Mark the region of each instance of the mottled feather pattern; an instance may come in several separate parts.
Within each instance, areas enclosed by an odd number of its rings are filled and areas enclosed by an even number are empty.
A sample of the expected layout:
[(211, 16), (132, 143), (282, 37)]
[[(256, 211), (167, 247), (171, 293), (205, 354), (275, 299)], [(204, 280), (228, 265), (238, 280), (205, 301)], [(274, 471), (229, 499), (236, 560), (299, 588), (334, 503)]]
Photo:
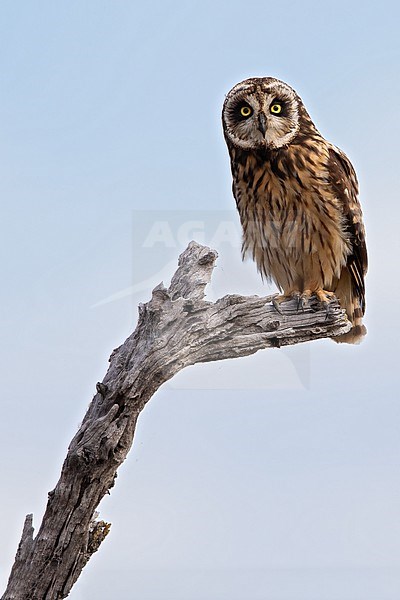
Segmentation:
[(346, 154), (331, 144), (330, 149), (333, 186), (337, 194), (343, 200), (343, 210), (346, 220), (346, 226), (352, 243), (350, 252), (347, 258), (346, 267), (343, 271), (339, 280), (336, 284), (335, 292), (342, 302), (353, 325), (352, 331), (335, 340), (351, 343), (358, 343), (366, 333), (366, 329), (362, 322), (366, 307), (364, 278), (367, 272), (368, 262), (364, 225), (362, 219), (362, 212), (358, 197), (358, 181), (353, 167)]
[[(255, 261), (262, 276), (273, 280), (287, 298), (294, 294), (317, 293), (326, 290), (336, 294), (353, 325), (352, 331), (336, 340), (357, 343), (366, 332), (362, 322), (365, 306), (364, 278), (367, 267), (365, 236), (360, 205), (358, 201), (358, 183), (353, 167), (344, 153), (324, 139), (312, 122), (299, 96), (287, 85), (271, 78), (249, 79), (236, 87), (228, 94), (223, 111), (224, 134), (230, 154), (233, 180), (233, 190), (243, 229), (243, 255), (249, 254)], [(249, 118), (237, 117), (239, 108), (245, 102), (251, 113)], [(281, 117), (273, 115), (272, 107), (280, 106)], [(240, 89), (239, 98), (234, 90)]]

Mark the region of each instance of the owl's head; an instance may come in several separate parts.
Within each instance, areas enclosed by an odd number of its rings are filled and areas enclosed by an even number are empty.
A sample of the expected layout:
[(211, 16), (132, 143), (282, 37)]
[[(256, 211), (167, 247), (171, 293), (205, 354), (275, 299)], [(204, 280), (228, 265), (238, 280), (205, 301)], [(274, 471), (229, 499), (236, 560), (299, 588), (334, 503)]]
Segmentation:
[(280, 80), (264, 77), (266, 78), (250, 78), (234, 86), (227, 95), (223, 107), (222, 115), (223, 127), (226, 139), (234, 146), (244, 150), (265, 149), (277, 149), (288, 145), (295, 139), (299, 132), (301, 118), (307, 114), (300, 98), (290, 86)]

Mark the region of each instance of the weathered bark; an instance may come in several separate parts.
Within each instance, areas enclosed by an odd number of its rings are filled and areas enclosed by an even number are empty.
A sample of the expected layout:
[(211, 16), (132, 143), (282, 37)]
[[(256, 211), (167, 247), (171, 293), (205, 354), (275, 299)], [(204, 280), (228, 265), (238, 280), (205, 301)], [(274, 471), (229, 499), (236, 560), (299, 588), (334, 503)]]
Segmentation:
[(328, 316), (313, 305), (298, 313), (294, 301), (285, 304), (281, 315), (270, 304), (271, 297), (228, 295), (214, 302), (204, 301), (204, 290), (210, 279), (217, 255), (215, 251), (192, 242), (180, 257), (179, 266), (168, 289), (161, 284), (154, 289), (151, 301), (139, 306), (139, 319), (136, 329), (124, 343), (112, 353), (108, 371), (102, 383), (96, 384), (97, 392), (77, 433), (70, 444), (58, 483), (48, 496), (48, 504), (38, 534), (33, 538), (32, 515), (27, 516), (18, 550), (3, 600), (53, 600), (66, 598), (85, 565), (107, 535), (110, 525), (97, 519), (96, 507), (114, 484), (118, 468), (125, 458), (132, 444), (138, 415), (159, 386), (185, 367), (196, 363), (245, 356), (264, 348), (276, 347), (344, 334), (351, 327), (336, 300), (331, 303)]

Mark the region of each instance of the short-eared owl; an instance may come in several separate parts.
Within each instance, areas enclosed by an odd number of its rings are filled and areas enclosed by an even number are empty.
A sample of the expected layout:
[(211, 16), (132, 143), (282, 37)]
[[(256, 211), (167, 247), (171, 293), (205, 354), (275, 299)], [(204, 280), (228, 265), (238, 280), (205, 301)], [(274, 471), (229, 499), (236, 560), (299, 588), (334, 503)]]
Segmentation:
[(233, 190), (243, 229), (243, 254), (249, 253), (256, 262), (258, 269), (263, 276), (273, 279), (283, 293), (273, 302), (279, 311), (280, 302), (296, 297), (300, 306), (304, 306), (312, 295), (327, 307), (333, 293), (338, 298), (353, 326), (350, 332), (335, 340), (351, 343), (358, 343), (367, 332), (361, 320), (365, 310), (364, 278), (367, 268), (367, 255), (362, 214), (358, 198), (358, 185), (355, 172), (347, 156), (339, 149), (324, 139), (314, 125), (297, 93), (285, 83), (274, 78), (249, 78), (235, 86), (226, 96), (222, 113), (223, 129), (230, 156), (233, 179)]

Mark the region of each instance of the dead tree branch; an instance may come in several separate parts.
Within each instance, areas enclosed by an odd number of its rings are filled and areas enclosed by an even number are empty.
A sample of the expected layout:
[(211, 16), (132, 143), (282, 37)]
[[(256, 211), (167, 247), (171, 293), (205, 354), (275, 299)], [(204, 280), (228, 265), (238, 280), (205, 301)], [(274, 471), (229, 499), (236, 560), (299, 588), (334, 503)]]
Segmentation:
[(263, 348), (278, 347), (343, 334), (351, 327), (336, 300), (330, 306), (329, 318), (313, 305), (298, 313), (294, 301), (286, 304), (282, 316), (270, 304), (271, 297), (229, 295), (211, 303), (204, 299), (206, 286), (210, 280), (217, 254), (214, 250), (192, 242), (179, 258), (179, 265), (168, 290), (161, 284), (154, 289), (151, 301), (139, 306), (139, 319), (136, 329), (123, 344), (112, 353), (108, 371), (102, 383), (97, 384), (97, 392), (78, 431), (70, 444), (58, 483), (48, 496), (47, 508), (37, 535), (33, 537), (32, 515), (27, 516), (7, 588), (1, 600), (55, 600), (66, 598), (85, 565), (109, 532), (110, 524), (97, 520), (96, 507), (114, 484), (118, 468), (125, 459), (132, 444), (139, 413), (158, 388), (184, 367), (197, 363), (251, 355)]

